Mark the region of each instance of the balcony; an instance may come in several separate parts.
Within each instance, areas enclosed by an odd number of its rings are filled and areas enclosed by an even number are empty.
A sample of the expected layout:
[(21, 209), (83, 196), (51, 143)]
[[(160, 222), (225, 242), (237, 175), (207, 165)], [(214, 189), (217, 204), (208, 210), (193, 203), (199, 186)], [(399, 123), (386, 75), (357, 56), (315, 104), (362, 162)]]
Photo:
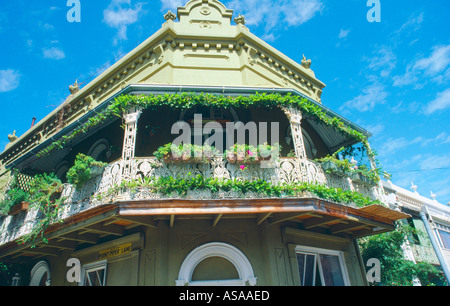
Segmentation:
[(412, 251), (415, 259), (418, 262), (424, 262), (429, 263), (435, 265), (440, 265), (439, 261), (434, 250), (432, 246), (427, 246), (416, 244), (411, 244)]
[[(70, 184), (65, 183), (61, 195), (65, 200), (58, 219), (64, 220), (77, 214), (99, 206), (123, 202), (153, 201), (175, 199), (203, 200), (238, 199), (248, 200), (270, 198), (293, 198), (289, 195), (271, 196), (253, 191), (247, 192), (228, 190), (218, 190), (212, 191), (207, 189), (191, 190), (184, 194), (173, 192), (169, 194), (161, 193), (139, 185), (134, 188), (119, 188), (124, 181), (134, 181), (141, 182), (145, 179), (171, 177), (180, 179), (201, 176), (206, 179), (249, 181), (261, 180), (276, 185), (306, 183), (325, 186), (334, 189), (338, 188), (344, 191), (355, 191), (372, 200), (383, 201), (383, 194), (377, 185), (372, 187), (356, 183), (349, 178), (325, 172), (320, 164), (308, 159), (288, 158), (280, 158), (275, 167), (264, 168), (264, 166), (259, 164), (246, 165), (246, 169), (242, 171), (241, 164), (231, 164), (221, 156), (216, 156), (208, 163), (191, 163), (167, 164), (153, 157), (145, 158), (134, 158), (128, 163), (120, 159), (106, 166), (102, 174), (88, 181), (83, 187), (78, 189)], [(1, 224), (0, 245), (14, 240), (29, 232), (40, 221), (39, 212), (35, 209), (31, 208), (26, 214), (4, 217)], [(295, 196), (295, 198), (313, 198), (317, 196), (310, 192), (306, 191)], [(349, 203), (350, 207), (357, 208), (355, 204)]]
[(231, 191), (223, 191), (211, 192), (207, 190), (197, 191), (196, 196), (191, 193), (187, 195), (154, 193), (142, 186), (136, 187), (134, 191), (118, 188), (116, 193), (111, 193), (111, 186), (119, 186), (123, 180), (138, 180), (142, 181), (146, 178), (170, 177), (184, 179), (201, 175), (204, 179), (211, 178), (244, 181), (264, 180), (274, 185), (301, 183), (307, 183), (345, 190), (355, 191), (370, 199), (382, 201), (382, 193), (377, 185), (372, 187), (356, 183), (349, 178), (325, 172), (319, 163), (306, 159), (302, 160), (295, 158), (282, 158), (277, 163), (276, 167), (265, 168), (259, 164), (246, 165), (244, 171), (238, 163), (234, 164), (228, 162), (221, 157), (216, 157), (209, 163), (197, 163), (167, 164), (154, 158), (133, 158), (130, 174), (125, 178), (123, 174), (123, 160), (119, 160), (107, 166), (102, 175), (92, 180), (78, 191), (73, 185), (66, 184), (62, 196), (66, 198), (66, 204), (96, 205), (113, 202), (118, 199), (122, 201), (143, 200), (153, 200), (173, 198), (215, 199), (234, 198), (262, 198), (266, 196), (252, 192), (246, 193)]

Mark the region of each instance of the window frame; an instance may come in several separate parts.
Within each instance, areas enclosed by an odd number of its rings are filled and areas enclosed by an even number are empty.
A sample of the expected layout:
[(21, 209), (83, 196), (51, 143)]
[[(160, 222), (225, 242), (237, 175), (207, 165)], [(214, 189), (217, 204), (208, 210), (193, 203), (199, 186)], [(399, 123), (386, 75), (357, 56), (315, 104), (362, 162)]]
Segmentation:
[[(80, 281), (79, 286), (88, 286), (84, 284), (88, 273), (100, 270), (104, 270), (104, 273), (102, 283), (102, 287), (106, 287), (107, 264), (107, 260), (103, 260), (85, 265), (82, 266), (81, 277)], [(88, 281), (90, 282), (89, 278)]]
[(436, 232), (441, 248), (445, 250), (450, 250), (450, 247), (449, 248), (446, 247), (446, 243), (447, 244), (450, 246), (450, 241), (447, 243), (448, 242), (444, 242), (443, 235), (444, 234), (448, 235), (449, 238), (450, 236), (450, 232), (446, 230), (439, 228), (437, 228)]
[[(315, 259), (314, 263), (315, 265), (314, 270), (313, 283), (315, 287), (317, 266), (319, 271), (318, 271), (321, 278), (322, 286), (326, 286), (324, 283), (325, 277), (324, 279), (322, 263), (319, 255), (326, 255), (337, 256), (338, 260), (341, 271), (343, 281), (345, 286), (350, 286), (349, 276), (348, 273), (344, 258), (344, 253), (341, 251), (326, 249), (310, 247), (298, 245), (295, 247), (295, 251), (296, 261), (298, 254), (307, 255), (314, 255)], [(299, 278), (300, 284), (304, 283), (300, 279)], [(296, 267), (299, 268), (298, 263), (297, 263)]]

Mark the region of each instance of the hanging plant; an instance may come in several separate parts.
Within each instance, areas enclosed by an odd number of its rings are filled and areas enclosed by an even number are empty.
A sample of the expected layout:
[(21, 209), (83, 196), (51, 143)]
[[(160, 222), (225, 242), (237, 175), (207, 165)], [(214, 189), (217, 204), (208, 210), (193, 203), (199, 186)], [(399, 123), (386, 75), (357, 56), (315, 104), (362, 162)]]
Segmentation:
[(30, 194), (27, 192), (17, 187), (14, 187), (6, 192), (5, 197), (0, 203), (0, 214), (4, 214), (15, 215), (23, 211), (28, 209), (29, 205)]
[(49, 243), (48, 242), (44, 235), (45, 231), (50, 225), (60, 221), (59, 214), (64, 200), (61, 196), (61, 192), (63, 188), (62, 182), (53, 174), (43, 173), (34, 177), (29, 184), (29, 199), (31, 207), (36, 207), (38, 212), (38, 221), (29, 233), (25, 234), (19, 241), (19, 244), (31, 243), (34, 247), (35, 240), (40, 236), (45, 243)]
[(170, 143), (160, 147), (153, 153), (156, 158), (166, 163), (209, 163), (214, 155), (217, 154), (217, 150), (213, 147), (208, 145), (201, 146), (189, 144), (185, 144), (175, 145)]
[[(290, 107), (298, 109), (315, 120), (316, 122), (333, 127), (342, 134), (349, 136), (361, 142), (368, 148), (367, 137), (363, 134), (346, 125), (338, 117), (330, 117), (321, 107), (302, 97), (290, 94), (282, 95), (277, 93), (275, 94), (257, 93), (249, 96), (229, 96), (199, 93), (182, 93), (180, 94), (148, 95), (122, 95), (116, 98), (103, 112), (99, 113), (77, 128), (70, 134), (64, 136), (59, 140), (54, 142), (37, 154), (39, 157), (44, 156), (57, 149), (61, 148), (79, 135), (85, 134), (90, 130), (103, 123), (108, 119), (116, 116), (122, 118), (123, 114), (129, 109), (137, 107), (143, 109), (155, 109), (162, 106), (167, 106), (172, 108), (185, 110), (198, 106), (203, 106), (213, 108), (238, 108), (261, 107), (267, 108), (284, 107)], [(372, 154), (372, 150), (368, 150), (368, 155)]]
[(88, 181), (93, 178), (103, 173), (104, 167), (108, 164), (101, 162), (97, 161), (93, 158), (89, 156), (79, 153), (76, 157), (74, 165), (70, 168), (67, 174), (67, 179), (68, 183), (75, 185), (77, 189), (81, 189), (86, 183)]

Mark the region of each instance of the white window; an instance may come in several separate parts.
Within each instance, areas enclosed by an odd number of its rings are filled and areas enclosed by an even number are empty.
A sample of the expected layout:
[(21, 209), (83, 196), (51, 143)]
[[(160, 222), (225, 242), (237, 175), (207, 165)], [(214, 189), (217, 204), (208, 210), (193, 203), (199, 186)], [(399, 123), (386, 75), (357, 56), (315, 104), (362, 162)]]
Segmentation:
[[(181, 266), (176, 284), (178, 286), (183, 286), (187, 285), (192, 286), (244, 286), (248, 285), (252, 286), (256, 286), (257, 279), (254, 275), (252, 267), (246, 256), (237, 248), (229, 244), (217, 242), (208, 243), (194, 249), (185, 259)], [(238, 277), (237, 279), (219, 279), (197, 280), (193, 280), (194, 269), (206, 259), (217, 257), (224, 259), (234, 266), (236, 270)]]
[(51, 282), (51, 277), (50, 268), (47, 262), (43, 261), (39, 261), (33, 268), (31, 272), (31, 277), (30, 286), (50, 286)]
[(296, 254), (301, 287), (302, 286), (348, 286), (349, 284), (347, 272), (344, 263), (342, 252), (329, 250), (312, 248), (297, 246), (296, 249)]
[(441, 243), (441, 244), (444, 249), (449, 249), (450, 251), (450, 232), (445, 231), (441, 230), (438, 230), (439, 236)]
[(101, 261), (99, 262), (98, 262), (83, 266), (81, 282), (82, 287), (83, 286), (105, 286), (106, 282), (106, 272), (107, 262), (105, 261)]

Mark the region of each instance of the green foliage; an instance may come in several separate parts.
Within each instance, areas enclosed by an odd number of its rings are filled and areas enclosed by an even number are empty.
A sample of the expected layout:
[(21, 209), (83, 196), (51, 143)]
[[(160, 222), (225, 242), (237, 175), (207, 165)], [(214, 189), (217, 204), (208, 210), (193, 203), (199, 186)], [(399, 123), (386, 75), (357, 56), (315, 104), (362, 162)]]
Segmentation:
[(30, 195), (29, 199), (32, 206), (37, 207), (39, 216), (39, 221), (36, 226), (34, 226), (31, 232), (23, 236), (19, 241), (20, 244), (31, 243), (33, 244), (36, 238), (41, 237), (44, 242), (48, 242), (44, 235), (45, 230), (50, 225), (59, 220), (58, 216), (60, 211), (61, 206), (64, 200), (61, 196), (61, 193), (63, 186), (62, 182), (53, 174), (43, 173), (45, 174), (36, 175), (29, 184), (30, 189), (29, 193)]
[[(330, 188), (323, 185), (317, 185), (309, 183), (275, 184), (259, 179), (249, 181), (236, 179), (229, 180), (225, 179), (208, 178), (198, 175), (185, 178), (164, 177), (154, 178), (147, 177), (143, 179), (125, 181), (119, 186), (110, 189), (105, 196), (113, 195), (120, 189), (127, 188), (134, 190), (141, 188), (145, 188), (154, 193), (158, 193), (168, 195), (175, 193), (181, 196), (185, 196), (189, 190), (209, 190), (214, 193), (221, 190), (226, 192), (231, 191), (246, 193), (253, 192), (268, 197), (273, 197), (277, 198), (286, 197), (300, 197), (305, 196), (304, 192), (309, 192), (322, 199), (346, 205), (355, 205), (358, 207), (363, 207), (375, 204), (382, 205), (379, 201), (370, 199), (364, 196), (360, 193), (348, 190), (345, 191), (339, 188)], [(102, 196), (97, 199), (101, 200)]]
[(92, 178), (92, 171), (93, 167), (103, 168), (108, 164), (97, 161), (93, 158), (89, 156), (79, 153), (76, 157), (74, 164), (68, 171), (67, 176), (68, 183), (75, 185), (79, 190), (83, 187), (86, 182)]
[(156, 158), (160, 160), (168, 162), (181, 161), (193, 162), (202, 163), (207, 162), (218, 152), (214, 147), (207, 145), (200, 146), (191, 144), (184, 144), (176, 145), (169, 143), (165, 145), (160, 147), (153, 153)]
[(162, 106), (166, 106), (176, 109), (184, 110), (192, 108), (196, 106), (203, 106), (213, 108), (241, 108), (262, 107), (266, 108), (287, 107), (291, 107), (299, 109), (304, 113), (312, 117), (316, 122), (333, 127), (343, 134), (351, 137), (367, 145), (367, 137), (363, 134), (344, 124), (341, 120), (336, 117), (331, 117), (324, 112), (321, 107), (302, 97), (296, 95), (286, 94), (288, 95), (259, 93), (247, 96), (230, 96), (207, 94), (202, 93), (198, 94), (194, 93), (182, 93), (180, 94), (150, 95), (122, 95), (116, 98), (103, 112), (99, 113), (77, 128), (70, 134), (63, 137), (38, 153), (38, 156), (43, 156), (51, 152), (56, 149), (61, 148), (79, 135), (83, 135), (91, 129), (106, 121), (106, 120), (115, 116), (122, 118), (122, 115), (129, 109), (136, 107), (144, 109), (156, 109)]
[[(339, 153), (343, 151), (343, 156), (348, 157), (349, 152), (353, 152), (353, 150), (349, 150), (342, 148), (330, 156), (331, 155), (315, 160), (316, 162), (320, 163), (327, 173), (333, 173), (340, 172), (354, 179), (359, 177), (357, 176), (362, 176), (366, 178), (373, 184), (379, 183), (381, 173), (383, 172), (381, 168), (372, 169), (365, 165), (365, 164), (358, 166), (353, 165), (347, 158), (343, 159), (338, 158)], [(352, 155), (349, 156), (353, 157)]]
[(282, 147), (278, 144), (270, 145), (267, 142), (256, 147), (246, 144), (235, 144), (228, 149), (224, 153), (224, 157), (229, 159), (237, 159), (238, 162), (251, 163), (256, 161), (261, 160), (271, 159), (272, 162), (276, 162), (279, 158), (279, 153)]
[[(439, 271), (432, 265), (424, 262), (415, 264), (411, 261), (404, 258), (404, 254), (401, 247), (405, 241), (407, 235), (415, 231), (411, 227), (403, 225), (399, 223), (394, 231), (387, 233), (383, 233), (359, 240), (360, 249), (364, 262), (367, 262), (371, 257), (380, 260), (381, 268), (381, 283), (371, 285), (398, 286), (411, 286), (415, 277), (419, 279), (422, 285), (437, 285), (429, 281), (431, 277), (439, 275)], [(443, 281), (443, 277), (439, 277)]]
[(9, 189), (5, 195), (5, 197), (0, 203), (0, 214), (7, 214), (10, 210), (10, 209), (19, 204), (22, 202), (28, 202), (30, 197), (29, 193), (17, 187), (12, 187), (14, 188)]

